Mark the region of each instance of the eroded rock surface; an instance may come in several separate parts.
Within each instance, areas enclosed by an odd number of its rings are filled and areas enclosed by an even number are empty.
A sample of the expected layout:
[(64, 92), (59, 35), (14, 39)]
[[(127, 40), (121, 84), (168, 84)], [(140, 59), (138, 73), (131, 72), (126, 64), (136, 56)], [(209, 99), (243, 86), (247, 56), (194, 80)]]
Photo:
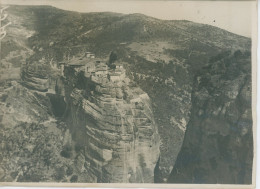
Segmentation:
[(130, 182), (137, 183), (149, 183), (154, 181), (154, 169), (159, 157), (159, 138), (157, 126), (154, 120), (150, 100), (147, 94), (139, 88), (135, 86), (126, 78), (126, 81), (113, 82), (106, 79), (101, 83), (93, 82), (90, 78), (86, 78), (82, 73), (71, 67), (66, 67), (65, 74), (66, 100), (70, 108), (68, 115), (67, 121), (71, 131), (73, 138), (80, 147), (84, 163), (83, 168), (88, 170), (96, 179), (96, 182), (121, 182), (126, 183)]
[(218, 56), (217, 60), (211, 62), (208, 66), (204, 68), (196, 78), (194, 86), (194, 91), (192, 95), (192, 112), (191, 119), (188, 125), (183, 145), (177, 160), (173, 171), (168, 182), (181, 183), (210, 183), (233, 184), (250, 184), (252, 180), (253, 141), (252, 132), (251, 92), (250, 54), (237, 51), (233, 54), (229, 52)]
[(23, 82), (24, 85), (29, 88), (32, 89), (42, 92), (47, 92), (48, 90), (48, 68), (45, 63), (46, 62), (40, 61), (38, 62), (28, 63), (25, 65), (23, 67), (21, 74), (21, 78)]

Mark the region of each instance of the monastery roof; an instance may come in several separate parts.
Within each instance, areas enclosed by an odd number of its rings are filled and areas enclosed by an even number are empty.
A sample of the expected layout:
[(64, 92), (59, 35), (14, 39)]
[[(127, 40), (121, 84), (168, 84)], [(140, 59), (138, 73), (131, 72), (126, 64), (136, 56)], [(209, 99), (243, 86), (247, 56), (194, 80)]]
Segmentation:
[(103, 62), (103, 61), (98, 58), (90, 58), (84, 57), (80, 57), (78, 58), (73, 58), (65, 62), (66, 63), (69, 65), (82, 65), (93, 64), (97, 64), (95, 63), (100, 62), (101, 65)]
[(113, 76), (120, 76), (120, 74), (115, 73), (111, 73), (108, 75)]
[(83, 64), (70, 64), (67, 66), (74, 67), (81, 67), (85, 65)]
[(113, 63), (117, 66), (123, 66), (125, 62), (120, 61), (116, 61)]
[(96, 69), (96, 73), (98, 71), (107, 71), (107, 69)]
[(115, 72), (122, 72), (124, 70), (121, 68), (117, 68), (116, 67)]
[(107, 65), (105, 63), (101, 62), (102, 63), (98, 63), (97, 62), (96, 67), (107, 67)]

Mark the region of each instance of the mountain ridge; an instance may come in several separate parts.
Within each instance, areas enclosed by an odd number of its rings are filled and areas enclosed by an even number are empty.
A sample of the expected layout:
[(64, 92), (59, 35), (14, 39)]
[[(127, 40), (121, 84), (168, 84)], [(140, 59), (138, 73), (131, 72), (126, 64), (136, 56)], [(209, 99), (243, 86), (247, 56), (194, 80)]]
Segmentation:
[[(216, 78), (214, 71), (218, 73), (224, 72), (228, 65), (219, 63), (227, 57), (246, 55), (250, 54), (251, 49), (251, 39), (231, 33), (213, 26), (178, 20), (172, 21), (166, 20), (164, 21), (140, 14), (125, 15), (113, 13), (81, 13), (62, 10), (48, 6), (28, 6), (12, 6), (8, 8), (10, 19), (14, 24), (8, 29), (9, 35), (4, 39), (2, 44), (5, 50), (3, 62), (8, 63), (9, 67), (33, 67), (31, 73), (27, 74), (23, 82), (39, 81), (38, 76), (40, 71), (37, 64), (42, 64), (47, 67), (43, 71), (50, 85), (55, 85), (56, 74), (52, 75), (55, 70), (51, 66), (69, 60), (84, 56), (86, 52), (92, 52), (98, 58), (109, 60), (109, 55), (114, 54), (118, 62), (122, 62), (126, 70), (126, 75), (150, 97), (154, 115), (161, 141), (160, 148), (160, 160), (156, 169), (156, 182), (166, 182), (173, 169), (184, 139), (184, 135), (191, 119), (197, 120), (192, 113), (197, 105), (192, 101), (194, 88), (206, 96), (208, 92), (203, 89), (208, 87), (205, 82), (201, 86), (203, 90), (197, 89), (195, 83), (201, 76), (208, 79), (210, 72)], [(20, 44), (24, 44), (30, 53), (25, 54), (22, 59), (15, 59), (15, 55), (26, 51)], [(236, 78), (237, 74), (243, 75), (235, 69), (227, 68), (233, 72), (229, 78)], [(246, 67), (250, 67), (250, 58), (245, 58), (244, 63)], [(237, 86), (243, 85), (242, 80), (237, 80)], [(214, 80), (213, 86), (220, 88)], [(215, 69), (214, 66), (216, 62), (219, 67)], [(245, 72), (249, 73), (251, 69), (247, 68)], [(8, 44), (14, 44), (10, 49)], [(45, 85), (41, 90), (46, 91)], [(225, 74), (224, 81), (228, 78)], [(26, 32), (29, 35), (21, 35)], [(40, 88), (36, 85), (35, 89)]]

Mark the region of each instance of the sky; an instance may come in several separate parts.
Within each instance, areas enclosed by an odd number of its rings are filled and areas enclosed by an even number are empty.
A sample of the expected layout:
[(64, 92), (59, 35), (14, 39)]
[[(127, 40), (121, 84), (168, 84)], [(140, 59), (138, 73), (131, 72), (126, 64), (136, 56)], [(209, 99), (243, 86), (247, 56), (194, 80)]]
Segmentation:
[(256, 17), (255, 13), (256, 7), (256, 1), (178, 1), (156, 0), (0, 0), (3, 4), (46, 5), (50, 5), (61, 9), (82, 12), (115, 12), (128, 14), (133, 13), (140, 13), (160, 19), (171, 20), (186, 20), (213, 25), (237, 34), (248, 37), (251, 37), (252, 29), (254, 22), (252, 22), (252, 18)]

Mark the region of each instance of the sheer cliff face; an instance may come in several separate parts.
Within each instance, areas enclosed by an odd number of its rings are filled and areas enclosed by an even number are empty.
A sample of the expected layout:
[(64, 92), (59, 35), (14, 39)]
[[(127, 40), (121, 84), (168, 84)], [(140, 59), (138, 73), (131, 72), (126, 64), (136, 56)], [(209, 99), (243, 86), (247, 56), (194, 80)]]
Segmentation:
[(140, 88), (136, 87), (126, 78), (126, 82), (122, 81), (113, 83), (107, 79), (101, 83), (95, 83), (89, 78), (85, 78), (81, 72), (77, 72), (75, 69), (69, 67), (65, 69), (66, 103), (67, 101), (69, 108), (67, 121), (71, 131), (73, 139), (76, 141), (76, 145), (80, 146), (81, 152), (84, 157), (85, 162), (82, 169), (86, 169), (96, 182), (150, 183), (154, 181), (154, 170), (159, 157), (159, 137), (157, 127), (154, 120), (150, 100), (147, 94), (143, 92)]
[(214, 183), (237, 184), (249, 184), (253, 181), (251, 176), (252, 172), (253, 148), (252, 132), (251, 91), (250, 56), (237, 51), (234, 55), (226, 55), (219, 60), (212, 62), (196, 77), (192, 97), (192, 112), (191, 119), (188, 125), (183, 145), (180, 153), (178, 156), (174, 169), (170, 177), (169, 182), (180, 183)]

